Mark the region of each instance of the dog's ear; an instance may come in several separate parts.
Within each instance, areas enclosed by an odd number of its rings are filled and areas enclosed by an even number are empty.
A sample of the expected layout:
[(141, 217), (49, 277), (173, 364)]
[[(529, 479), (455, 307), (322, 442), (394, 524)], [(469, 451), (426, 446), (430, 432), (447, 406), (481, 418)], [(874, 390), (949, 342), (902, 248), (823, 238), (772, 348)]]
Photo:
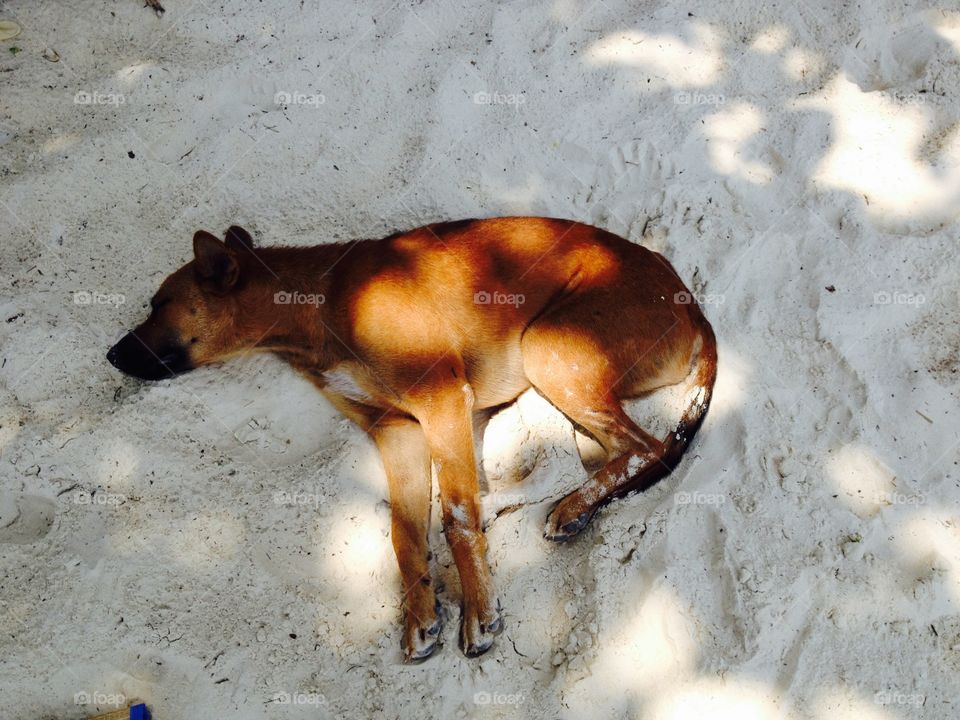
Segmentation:
[(236, 283), (239, 276), (239, 267), (234, 252), (215, 236), (205, 231), (198, 231), (194, 236), (193, 241), (195, 260), (195, 271), (201, 288), (215, 294), (226, 294)]
[(239, 226), (234, 225), (229, 228), (225, 237), (225, 242), (227, 247), (238, 252), (245, 251), (252, 251), (254, 247), (254, 242), (250, 233), (245, 229)]

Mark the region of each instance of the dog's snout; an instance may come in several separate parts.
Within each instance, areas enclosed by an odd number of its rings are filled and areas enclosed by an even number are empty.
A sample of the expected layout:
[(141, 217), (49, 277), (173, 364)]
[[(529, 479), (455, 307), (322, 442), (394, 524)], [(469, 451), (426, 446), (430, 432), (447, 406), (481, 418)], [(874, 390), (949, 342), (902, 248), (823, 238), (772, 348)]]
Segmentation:
[(193, 368), (185, 348), (180, 344), (168, 340), (156, 351), (134, 332), (129, 332), (108, 351), (106, 357), (107, 361), (120, 371), (143, 380), (158, 380), (170, 377)]
[(128, 332), (115, 344), (107, 351), (106, 358), (111, 365), (123, 372), (130, 373), (131, 365), (135, 363), (146, 348), (133, 332)]

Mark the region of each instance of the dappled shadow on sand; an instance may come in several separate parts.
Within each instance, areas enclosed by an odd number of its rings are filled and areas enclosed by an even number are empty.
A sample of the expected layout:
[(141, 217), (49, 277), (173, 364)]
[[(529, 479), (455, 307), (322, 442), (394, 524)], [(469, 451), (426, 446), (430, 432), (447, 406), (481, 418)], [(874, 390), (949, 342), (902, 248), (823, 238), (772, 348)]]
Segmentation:
[[(683, 464), (659, 486), (606, 508), (576, 543), (555, 547), (540, 538), (547, 500), (495, 520), (488, 533), (507, 623), (505, 633), (484, 661), (465, 660), (455, 649), (458, 582), (435, 517), (432, 535), (447, 613), (446, 648), (422, 666), (399, 663), (399, 579), (392, 567), (384, 477), (374, 450), (358, 430), (337, 422), (311, 389), (277, 366), (251, 361), (142, 390), (127, 384), (117, 412), (86, 428), (82, 408), (49, 429), (51, 439), (102, 448), (102, 462), (89, 469), (62, 468), (56, 521), (25, 502), (21, 529), (36, 536), (8, 535), (5, 554), (21, 565), (20, 582), (30, 583), (29, 566), (69, 566), (54, 598), (61, 612), (17, 599), (4, 616), (23, 652), (49, 654), (56, 673), (81, 673), (84, 681), (148, 694), (172, 677), (257, 677), (249, 685), (288, 691), (310, 686), (312, 665), (376, 673), (388, 682), (434, 686), (439, 673), (459, 692), (424, 699), (424, 708), (483, 717), (716, 717), (898, 720), (918, 713), (948, 717), (955, 698), (935, 690), (955, 661), (960, 575), (954, 497), (943, 478), (956, 458), (955, 437), (936, 420), (920, 455), (898, 453), (891, 438), (907, 419), (876, 404), (893, 377), (864, 377), (848, 352), (894, 309), (860, 297), (837, 310), (819, 288), (804, 288), (783, 305), (751, 288), (768, 280), (762, 248), (776, 242), (782, 263), (798, 269), (817, 263), (853, 273), (888, 247), (869, 239), (865, 226), (893, 236), (932, 237), (955, 221), (960, 193), (957, 125), (934, 98), (957, 84), (960, 21), (954, 11), (933, 10), (864, 32), (831, 54), (819, 49), (807, 26), (829, 30), (836, 9), (799, 6), (800, 20), (757, 17), (751, 28), (728, 29), (724, 17), (699, 11), (679, 27), (676, 13), (655, 14), (627, 27), (598, 7), (596, 21), (578, 37), (576, 59), (591, 81), (615, 83), (634, 92), (643, 111), (686, 105), (690, 119), (677, 133), (677, 153), (624, 137), (601, 164), (585, 139), (565, 137), (491, 190), (503, 211), (576, 216), (685, 259), (684, 277), (702, 254), (705, 268), (694, 289), (720, 299), (705, 309), (720, 337), (720, 379), (712, 412)], [(552, 472), (578, 482), (574, 436), (550, 410), (531, 408), (528, 434), (487, 433), (484, 452), (502, 473), (514, 459), (541, 489)], [(300, 652), (277, 652), (275, 668), (248, 668), (260, 633), (310, 639)], [(509, 695), (530, 687), (496, 672), (499, 666), (537, 682), (519, 704), (462, 705), (463, 689)], [(168, 476), (156, 438), (195, 455), (191, 482)], [(88, 673), (83, 648), (88, 638), (118, 644), (116, 655)], [(194, 643), (189, 631), (193, 612), (215, 625), (223, 648)], [(930, 666), (911, 666), (913, 655), (870, 657), (892, 647), (929, 648)], [(741, 223), (727, 228), (710, 223), (711, 204), (737, 207)], [(93, 323), (78, 344), (99, 356), (110, 343)], [(334, 686), (322, 688), (335, 715), (356, 705)], [(739, 234), (735, 255), (711, 251), (711, 236)], [(822, 327), (851, 308), (856, 318), (845, 337)], [(78, 138), (66, 131), (40, 147), (47, 155), (70, 148)], [(378, 700), (386, 715), (414, 715), (387, 693)], [(0, 435), (0, 453), (22, 440), (20, 425)], [(490, 487), (527, 496), (531, 490), (496, 478)], [(240, 400), (217, 391), (230, 383), (250, 388)], [(285, 510), (281, 516), (248, 511), (267, 502)], [(559, 176), (568, 182), (562, 203), (552, 196)], [(23, 536), (35, 543), (35, 550), (12, 547)], [(565, 3), (555, 4), (558, 19), (574, 11)], [(695, 191), (676, 190), (679, 173)], [(799, 362), (803, 375), (779, 377)], [(876, 278), (876, 293), (896, 287)]]

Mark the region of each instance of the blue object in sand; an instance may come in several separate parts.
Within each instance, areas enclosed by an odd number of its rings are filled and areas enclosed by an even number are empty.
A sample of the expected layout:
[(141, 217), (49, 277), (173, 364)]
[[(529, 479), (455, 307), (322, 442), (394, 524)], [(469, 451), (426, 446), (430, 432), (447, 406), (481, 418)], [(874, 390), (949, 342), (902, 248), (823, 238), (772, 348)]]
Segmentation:
[(151, 720), (151, 715), (145, 704), (138, 704), (129, 708), (129, 720)]

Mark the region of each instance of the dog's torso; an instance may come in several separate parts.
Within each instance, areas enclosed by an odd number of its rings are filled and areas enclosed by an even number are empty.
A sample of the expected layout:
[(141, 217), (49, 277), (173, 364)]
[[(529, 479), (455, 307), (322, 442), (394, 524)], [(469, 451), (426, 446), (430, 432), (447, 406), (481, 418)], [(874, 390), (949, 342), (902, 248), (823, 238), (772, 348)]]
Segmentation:
[[(475, 410), (509, 403), (530, 386), (523, 367), (521, 340), (527, 327), (555, 307), (576, 304), (579, 293), (609, 293), (610, 304), (594, 308), (590, 317), (584, 319), (584, 329), (614, 326), (622, 320), (624, 300), (635, 306), (670, 304), (685, 287), (667, 263), (655, 253), (600, 229), (571, 221), (535, 218), (501, 218), (437, 224), (378, 240), (292, 251), (303, 255), (295, 277), (284, 278), (297, 287), (283, 287), (286, 291), (325, 295), (327, 304), (322, 316), (301, 312), (303, 323), (324, 323), (326, 353), (278, 352), (328, 393), (341, 395), (350, 402), (404, 411), (397, 399), (442, 359), (456, 356), (473, 391)], [(664, 380), (675, 381), (689, 370), (687, 362), (664, 368)], [(309, 274), (311, 249), (318, 259), (313, 280)], [(329, 271), (332, 247), (336, 253), (334, 277)], [(632, 332), (643, 333), (644, 327), (633, 327)]]

